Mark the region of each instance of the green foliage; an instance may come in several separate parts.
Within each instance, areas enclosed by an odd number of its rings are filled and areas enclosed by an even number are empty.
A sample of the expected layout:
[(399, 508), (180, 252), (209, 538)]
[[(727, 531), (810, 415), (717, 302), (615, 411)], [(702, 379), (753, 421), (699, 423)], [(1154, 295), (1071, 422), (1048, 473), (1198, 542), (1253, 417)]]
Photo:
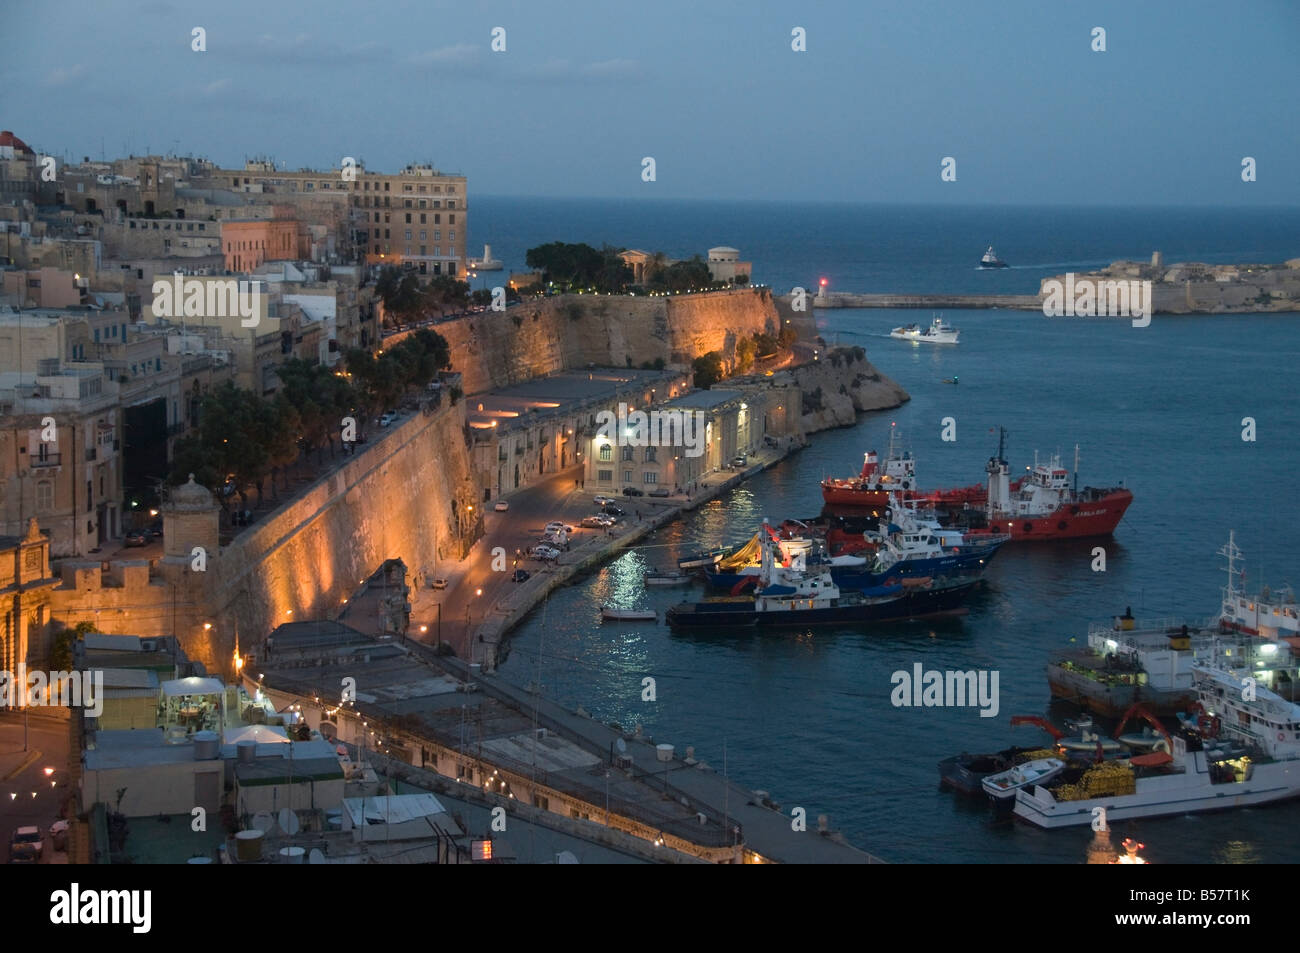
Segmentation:
[(657, 272), (649, 282), (649, 286), (654, 290), (685, 291), (695, 288), (710, 287), (714, 283), (706, 262), (697, 254), (692, 259), (676, 262)]
[(553, 242), (530, 249), (526, 252), (526, 265), (543, 273), (543, 281), (578, 290), (592, 288), (601, 293), (621, 293), (631, 283), (633, 276), (631, 268), (625, 264), (619, 256), (622, 249), (607, 245), (598, 250), (584, 243)]
[(759, 357), (767, 358), (775, 355), (780, 351), (780, 345), (778, 339), (766, 333), (759, 332), (754, 334), (754, 343)]
[(798, 335), (796, 330), (790, 324), (783, 325), (778, 335), (778, 342), (782, 350), (787, 350), (791, 348), (797, 340)]
[(735, 277), (734, 282), (737, 285), (747, 285), (750, 279), (750, 275), (742, 273)]
[(473, 291), (470, 297), (472, 304), (482, 307), (490, 305), (493, 297), (492, 290), (484, 288)]
[(747, 373), (753, 366), (757, 350), (754, 338), (742, 338), (736, 344), (736, 355), (735, 372), (739, 374)]
[(724, 375), (721, 354), (717, 351), (711, 351), (694, 359), (693, 364), (695, 386), (702, 389), (708, 389), (715, 383), (722, 379)]
[(85, 635), (96, 631), (95, 624), (84, 620), (71, 628), (65, 628), (55, 635), (49, 662), (51, 670), (58, 671), (72, 671), (75, 657), (73, 648), (75, 641), (81, 640)]
[(640, 369), (663, 371), (666, 365), (664, 358), (659, 357), (651, 361), (647, 361), (643, 362), (639, 365)]

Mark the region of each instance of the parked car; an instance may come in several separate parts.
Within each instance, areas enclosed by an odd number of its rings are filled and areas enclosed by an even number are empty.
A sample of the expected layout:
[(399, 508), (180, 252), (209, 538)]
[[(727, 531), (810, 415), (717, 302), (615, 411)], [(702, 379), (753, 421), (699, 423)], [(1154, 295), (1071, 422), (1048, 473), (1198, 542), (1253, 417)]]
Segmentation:
[(397, 418), (397, 413), (390, 411), (385, 413), (380, 417), (379, 421), (380, 427), (389, 427)]
[(438, 590), (445, 590), (448, 586), (448, 580), (443, 577), (435, 577), (431, 583), (431, 588)]
[(129, 547), (139, 547), (148, 545), (150, 537), (147, 532), (140, 530), (134, 530), (126, 533), (124, 537), (124, 546)]
[(594, 496), (594, 503), (598, 506), (603, 506), (608, 504), (617, 503), (616, 499), (611, 497), (600, 495)]
[(744, 468), (747, 464), (747, 457), (744, 455), (738, 455), (731, 460), (730, 464), (733, 469), (739, 469)]
[(635, 487), (629, 487), (624, 488), (622, 492), (625, 497), (640, 497), (645, 495), (643, 491)]
[(610, 503), (603, 506), (603, 512), (611, 516), (620, 517), (626, 515), (626, 511), (618, 505)]
[(529, 554), (534, 559), (545, 561), (552, 561), (559, 558), (560, 550), (550, 546), (544, 545), (538, 545), (531, 550)]
[(49, 833), (51, 837), (53, 850), (60, 851), (66, 850), (67, 833), (69, 828), (69, 821), (60, 819), (53, 822), (49, 829)]
[(580, 523), (581, 526), (587, 528), (603, 528), (607, 525), (606, 520), (594, 515), (583, 518)]
[(667, 488), (662, 487), (649, 491), (648, 496), (659, 498), (669, 497), (671, 493)]
[(9, 859), (11, 863), (38, 863), (43, 851), (43, 836), (39, 828), (35, 826), (18, 827), (14, 833), (9, 846)]
[(498, 500), (494, 505), (494, 510), (498, 512), (505, 512), (509, 510), (509, 503), (505, 500)]
[(546, 525), (545, 532), (552, 532), (563, 531), (567, 533), (571, 533), (575, 531), (575, 526), (558, 521), (552, 521)]
[(527, 570), (521, 569), (515, 569), (512, 576), (512, 582), (519, 583), (526, 581), (531, 575)]

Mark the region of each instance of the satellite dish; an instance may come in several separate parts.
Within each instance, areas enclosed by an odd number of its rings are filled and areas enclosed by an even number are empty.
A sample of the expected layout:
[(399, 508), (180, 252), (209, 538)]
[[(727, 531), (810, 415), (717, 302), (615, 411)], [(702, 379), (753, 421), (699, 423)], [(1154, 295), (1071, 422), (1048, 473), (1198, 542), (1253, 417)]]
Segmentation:
[(308, 864), (322, 864), (326, 863), (325, 856), (319, 849), (313, 847), (308, 856)]
[(273, 832), (275, 828), (275, 821), (272, 815), (268, 812), (259, 812), (253, 816), (252, 824), (252, 828), (269, 834)]
[(295, 814), (286, 807), (279, 812), (278, 819), (280, 829), (286, 834), (290, 836), (294, 835), (299, 832), (300, 828), (299, 822)]
[(627, 746), (623, 738), (621, 737), (616, 739), (615, 744), (616, 750), (621, 754), (625, 754), (627, 750)]

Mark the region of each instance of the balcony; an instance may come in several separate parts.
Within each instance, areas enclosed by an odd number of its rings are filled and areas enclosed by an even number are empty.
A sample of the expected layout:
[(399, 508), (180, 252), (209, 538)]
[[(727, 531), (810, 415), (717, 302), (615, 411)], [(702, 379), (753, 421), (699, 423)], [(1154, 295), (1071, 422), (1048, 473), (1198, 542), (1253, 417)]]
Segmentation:
[(56, 467), (61, 465), (61, 453), (48, 453), (43, 456), (32, 455), (30, 461), (30, 466), (33, 468)]

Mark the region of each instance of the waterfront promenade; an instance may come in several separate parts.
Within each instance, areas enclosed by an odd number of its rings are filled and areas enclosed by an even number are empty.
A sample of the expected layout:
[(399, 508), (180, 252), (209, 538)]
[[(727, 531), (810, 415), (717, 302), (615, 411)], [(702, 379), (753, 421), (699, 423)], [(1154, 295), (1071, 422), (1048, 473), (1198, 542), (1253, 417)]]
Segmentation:
[(1038, 295), (965, 295), (943, 294), (907, 295), (897, 294), (859, 294), (843, 292), (831, 292), (811, 298), (814, 310), (840, 308), (948, 309), (1001, 309), (1042, 311), (1042, 298)]

